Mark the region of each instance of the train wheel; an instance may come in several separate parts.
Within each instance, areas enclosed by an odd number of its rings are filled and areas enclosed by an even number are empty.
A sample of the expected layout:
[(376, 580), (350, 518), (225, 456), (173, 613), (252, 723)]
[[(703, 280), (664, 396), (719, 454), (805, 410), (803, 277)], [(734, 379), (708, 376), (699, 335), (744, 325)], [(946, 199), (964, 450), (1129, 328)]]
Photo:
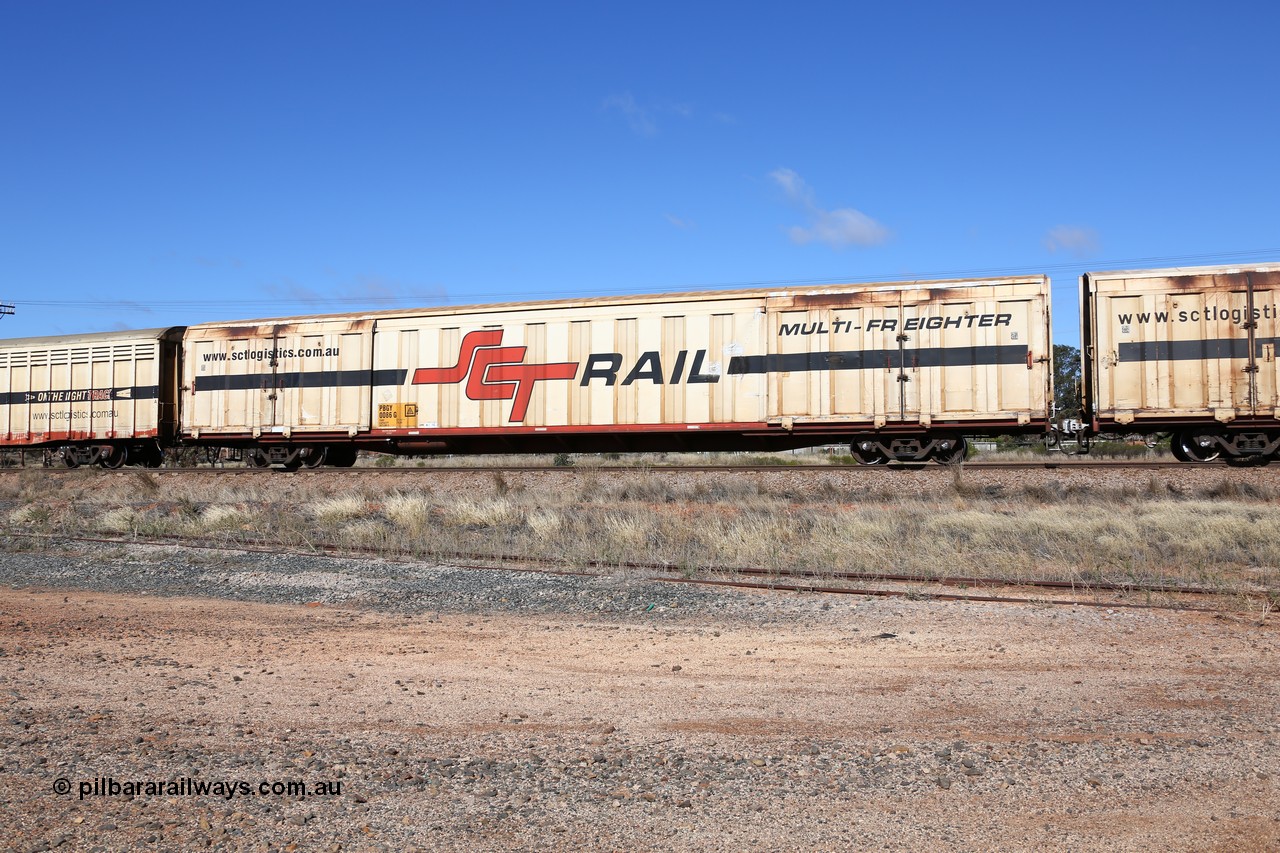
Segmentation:
[(851, 445), (851, 452), (858, 464), (870, 466), (875, 465), (883, 465), (888, 463), (889, 457), (880, 449), (878, 445), (868, 443), (864, 443), (865, 447), (858, 444)]
[(967, 457), (968, 447), (967, 441), (962, 437), (954, 440), (949, 447), (941, 447), (934, 452), (933, 459), (938, 463), (944, 465), (957, 465), (963, 463)]
[(264, 469), (270, 467), (270, 462), (266, 453), (262, 449), (254, 448), (246, 452), (244, 459), (247, 467), (260, 469)]
[(313, 469), (321, 467), (325, 462), (328, 456), (328, 447), (311, 447), (302, 449), (300, 453), (301, 465), (309, 469)]
[(1183, 433), (1175, 436), (1174, 441), (1178, 443), (1183, 454), (1189, 462), (1202, 463), (1210, 462), (1219, 458), (1221, 453), (1214, 436), (1209, 434), (1201, 434)]
[(123, 467), (127, 460), (128, 456), (127, 448), (117, 446), (113, 446), (106, 449), (99, 457), (98, 463), (102, 468), (114, 470)]
[(76, 455), (74, 448), (67, 447), (62, 449), (62, 457), (63, 463), (67, 468), (74, 469), (79, 467), (80, 463)]
[(1188, 463), (1192, 461), (1183, 448), (1180, 435), (1174, 435), (1170, 441), (1170, 449), (1175, 459), (1181, 462)]

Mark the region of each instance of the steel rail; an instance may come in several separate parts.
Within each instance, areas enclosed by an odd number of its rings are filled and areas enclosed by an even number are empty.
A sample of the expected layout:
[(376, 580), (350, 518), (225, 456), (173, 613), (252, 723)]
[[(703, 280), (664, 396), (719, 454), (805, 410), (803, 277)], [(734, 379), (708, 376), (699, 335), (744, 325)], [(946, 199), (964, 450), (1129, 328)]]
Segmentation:
[[(696, 570), (712, 573), (758, 577), (797, 578), (927, 584), (958, 587), (1024, 587), (1085, 592), (1158, 593), (1198, 596), (1266, 596), (1280, 598), (1280, 589), (1258, 588), (1253, 589), (1196, 587), (1179, 584), (1074, 580), (1018, 579), (972, 576), (936, 576), (912, 574), (804, 569), (773, 569), (758, 567), (707, 565)], [(309, 546), (311, 550), (292, 549), (287, 553), (335, 556), (365, 556), (411, 560), (440, 559), (471, 561), (498, 561), (508, 565), (521, 563), (551, 566), (560, 566), (571, 563), (584, 565), (594, 569), (631, 569), (669, 573), (685, 572), (688, 568), (666, 564), (598, 560), (572, 561), (536, 556), (438, 550), (419, 554), (408, 552), (388, 553), (385, 549), (317, 543)], [(2, 535), (36, 538), (58, 538), (115, 544), (176, 545), (188, 547), (217, 549), (226, 547), (258, 553), (282, 553), (277, 547), (264, 540), (245, 539), (237, 543), (207, 543), (179, 535), (154, 535), (146, 537), (92, 537), (14, 532)]]
[[(775, 569), (756, 567), (705, 565), (696, 569), (713, 573), (759, 577), (808, 578), (837, 580), (929, 584), (960, 587), (1025, 587), (1086, 592), (1103, 591), (1128, 593), (1137, 592), (1160, 593), (1200, 596), (1241, 596), (1256, 595), (1280, 598), (1280, 589), (1218, 589), (1175, 584), (1157, 583), (1028, 579), (1012, 580), (1004, 578), (969, 576), (941, 577), (913, 574), (804, 569)], [(553, 558), (520, 555), (451, 551), (434, 551), (424, 555), (404, 554), (410, 558), (437, 558), (474, 561), (496, 560), (505, 564), (528, 563), (543, 565), (563, 565), (569, 561)], [(572, 562), (598, 569), (632, 569), (662, 572), (684, 572), (686, 567), (664, 564), (621, 561), (588, 560)], [(317, 544), (312, 547), (328, 555), (356, 554), (366, 556), (383, 556), (385, 551), (370, 547)], [(260, 539), (255, 545), (266, 547)]]
[(661, 582), (724, 586), (739, 588), (831, 594), (842, 594), (872, 597), (887, 597), (947, 601), (1094, 607), (1112, 609), (1149, 609), (1220, 613), (1216, 608), (1198, 606), (1126, 602), (974, 595), (953, 593), (937, 593), (912, 590), (897, 590), (867, 589), (789, 584), (763, 584), (705, 579), (668, 578), (651, 578)]
[[(212, 543), (192, 541), (184, 537), (115, 537), (5, 532), (0, 537), (111, 544), (124, 544), (185, 547), (191, 549), (304, 556), (361, 557), (375, 555), (390, 562), (413, 563), (429, 559), (482, 560), (508, 561), (501, 564), (462, 565), (461, 568), (564, 576), (599, 577), (600, 571), (521, 567), (521, 563), (552, 563), (542, 558), (510, 557), (500, 555), (468, 555), (457, 551), (418, 556), (405, 554), (394, 555), (372, 549), (340, 549), (336, 546), (314, 546), (313, 551), (273, 547), (261, 543)], [(1191, 605), (984, 595), (893, 589), (838, 587), (776, 582), (753, 582), (707, 578), (674, 577), (664, 574), (646, 576), (645, 580), (666, 583), (680, 583), (762, 590), (955, 601), (1212, 612), (1219, 612), (1216, 608)], [(1279, 590), (1218, 590), (1172, 586), (1152, 589), (1122, 585), (1074, 586), (1069, 582), (1044, 582), (1045, 586), (1076, 591), (1082, 595), (1096, 590), (1131, 592), (1167, 592), (1171, 594), (1211, 597), (1277, 597)], [(842, 575), (810, 571), (780, 573), (759, 569), (708, 568), (709, 573), (767, 573), (774, 577), (829, 577), (846, 580)], [(939, 579), (899, 575), (887, 576), (868, 573), (849, 573), (847, 579), (877, 580), (889, 583), (918, 583), (944, 585)], [(1010, 588), (1037, 587), (1037, 583), (993, 578), (964, 578), (964, 582), (977, 581), (986, 586)], [(598, 568), (638, 568), (671, 572), (677, 568), (591, 561), (587, 564)]]

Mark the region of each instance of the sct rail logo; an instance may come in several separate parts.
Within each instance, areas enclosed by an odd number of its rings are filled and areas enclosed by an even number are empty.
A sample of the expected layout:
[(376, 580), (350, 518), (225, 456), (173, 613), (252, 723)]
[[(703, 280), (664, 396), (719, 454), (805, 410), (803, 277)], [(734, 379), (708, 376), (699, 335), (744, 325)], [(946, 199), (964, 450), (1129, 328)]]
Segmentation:
[(502, 346), (503, 329), (468, 332), (462, 339), (458, 361), (453, 367), (416, 369), (411, 384), (457, 384), (466, 378), (465, 391), (468, 398), (475, 401), (494, 400), (514, 400), (509, 420), (512, 424), (524, 421), (536, 381), (542, 380), (575, 378), (579, 365), (575, 362), (540, 364), (523, 363), (527, 348), (523, 346)]

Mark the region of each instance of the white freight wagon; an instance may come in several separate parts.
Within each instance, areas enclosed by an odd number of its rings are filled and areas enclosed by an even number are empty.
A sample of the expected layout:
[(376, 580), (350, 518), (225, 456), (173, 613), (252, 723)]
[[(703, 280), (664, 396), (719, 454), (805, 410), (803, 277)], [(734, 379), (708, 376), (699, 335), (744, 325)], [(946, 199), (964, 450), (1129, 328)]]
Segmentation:
[(184, 337), (182, 435), (195, 443), (266, 447), (260, 462), (349, 464), (355, 446), (392, 452), (492, 452), (786, 448), (848, 440), (862, 460), (960, 458), (965, 432), (1044, 432), (1048, 427), (1052, 394), (1049, 283), (1045, 276), (677, 294), (415, 310), (191, 326)]
[(175, 354), (182, 328), (171, 328), (68, 336), (0, 340), (0, 446), (59, 447), (69, 466), (95, 463), (114, 468), (129, 462), (154, 466), (160, 463), (163, 448), (175, 439), (177, 430)]

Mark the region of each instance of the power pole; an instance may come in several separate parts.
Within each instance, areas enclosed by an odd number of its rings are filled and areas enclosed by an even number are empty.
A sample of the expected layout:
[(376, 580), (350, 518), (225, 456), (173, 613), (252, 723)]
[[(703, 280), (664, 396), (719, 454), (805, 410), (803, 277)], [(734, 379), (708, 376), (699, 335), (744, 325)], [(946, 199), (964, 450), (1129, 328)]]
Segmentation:
[(13, 315), (15, 312), (15, 306), (12, 304), (0, 303), (0, 317), (7, 315)]

